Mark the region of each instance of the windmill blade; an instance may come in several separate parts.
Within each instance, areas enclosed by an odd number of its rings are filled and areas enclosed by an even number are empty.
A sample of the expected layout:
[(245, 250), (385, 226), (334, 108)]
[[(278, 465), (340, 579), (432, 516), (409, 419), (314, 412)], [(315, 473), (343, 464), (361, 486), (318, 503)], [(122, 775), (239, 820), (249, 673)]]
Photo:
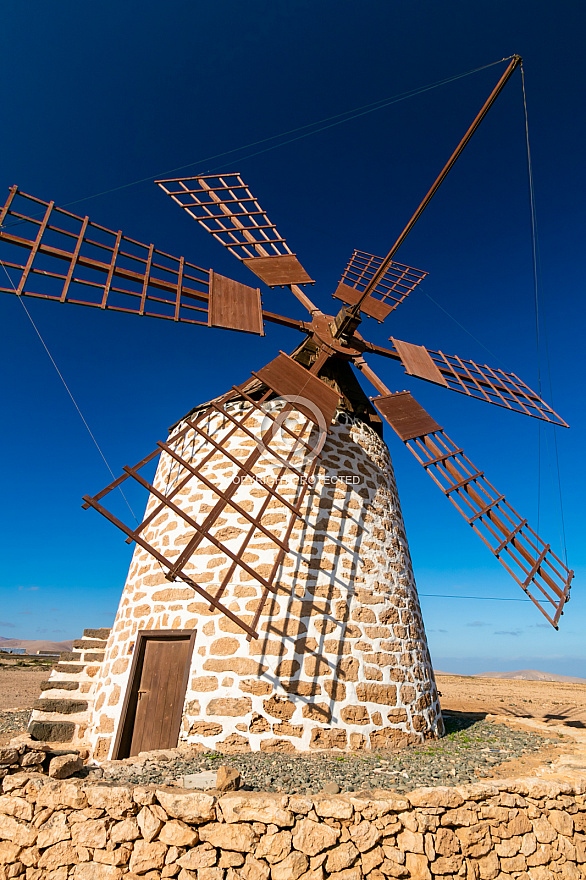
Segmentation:
[[(0, 280), (0, 291), (60, 302), (65, 302), (190, 324), (236, 330), (264, 336), (263, 319), (303, 330), (301, 322), (262, 311), (260, 291), (176, 257), (106, 228), (47, 202), (19, 191), (17, 187), (12, 187), (8, 198), (0, 213), (0, 260), (6, 269), (9, 279)], [(22, 250), (29, 252), (26, 261), (22, 260)]]
[[(84, 496), (84, 508), (93, 507), (159, 562), (168, 580), (181, 580), (246, 632), (249, 639), (258, 637), (257, 626), (269, 593), (277, 590), (275, 579), (285, 556), (289, 551), (289, 540), (296, 522), (300, 517), (305, 496), (311, 485), (323, 442), (339, 401), (337, 392), (283, 353), (255, 374), (256, 398), (246, 391), (250, 380), (181, 420), (167, 442), (159, 442), (156, 449), (95, 496)], [(102, 504), (102, 499), (128, 479), (136, 481), (150, 496), (145, 519), (138, 526), (126, 524)], [(241, 618), (221, 601), (226, 589), (239, 575), (258, 584), (261, 592), (252, 616)], [(215, 554), (213, 573), (207, 570), (203, 576), (193, 558), (210, 552)], [(171, 544), (168, 535), (170, 518), (179, 525), (179, 540)], [(147, 480), (144, 469), (160, 458), (153, 483)], [(286, 484), (293, 475), (298, 487), (292, 492)], [(225, 527), (227, 512), (232, 522), (244, 525)], [(262, 550), (263, 565), (253, 564)], [(207, 502), (196, 506), (192, 497)], [(275, 508), (286, 513), (275, 517)], [(276, 394), (282, 399), (269, 401)]]
[(388, 349), (366, 342), (366, 347), (370, 351), (402, 362), (407, 374), (441, 385), (449, 390), (459, 392), (491, 404), (509, 409), (560, 426), (569, 427), (567, 423), (535, 392), (514, 373), (507, 373), (500, 369), (494, 369), (486, 365), (481, 366), (470, 360), (464, 360), (455, 355), (446, 355), (442, 352), (431, 351), (422, 346), (391, 338), (393, 349)]
[(442, 491), (547, 619), (556, 629), (565, 604), (568, 600), (573, 574), (528, 524), (471, 462), (435, 421), (414, 399), (409, 392), (391, 393), (372, 399), (380, 412)]
[[(404, 300), (429, 273), (396, 262), (392, 262), (371, 292), (361, 303), (360, 308), (365, 314), (376, 319), (380, 324)], [(374, 256), (365, 252), (354, 250), (351, 258), (343, 273), (337, 289), (333, 296), (348, 305), (354, 305), (358, 303), (366, 288), (383, 262), (383, 258)]]
[(200, 175), (195, 177), (160, 180), (156, 182), (171, 198), (270, 287), (314, 283), (241, 178), (237, 173), (219, 175)]

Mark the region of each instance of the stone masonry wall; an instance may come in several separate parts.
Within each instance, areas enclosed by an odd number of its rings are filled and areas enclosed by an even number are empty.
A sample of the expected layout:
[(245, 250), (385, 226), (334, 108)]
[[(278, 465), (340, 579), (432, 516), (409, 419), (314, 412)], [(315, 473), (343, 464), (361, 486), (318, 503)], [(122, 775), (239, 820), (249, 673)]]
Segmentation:
[[(160, 565), (141, 547), (136, 548), (97, 686), (91, 741), (97, 759), (109, 756), (128, 680), (133, 645), (138, 631), (153, 629), (197, 630), (180, 740), (228, 750), (251, 749), (291, 751), (313, 748), (380, 748), (437, 736), (443, 728), (388, 447), (373, 430), (341, 412), (327, 437), (316, 477), (291, 536), (291, 549), (277, 574), (277, 592), (267, 603), (259, 622), (260, 638), (249, 643), (241, 629), (179, 582), (169, 584)], [(151, 522), (145, 537), (169, 556), (177, 556), (193, 534), (173, 511), (166, 509)], [(263, 587), (246, 571), (237, 569), (221, 601), (250, 623)], [(191, 559), (189, 574), (213, 593), (231, 562), (210, 542), (202, 544)], [(177, 496), (182, 507), (201, 522), (218, 498), (195, 479)], [(228, 507), (218, 522), (217, 536), (236, 551), (249, 524), (244, 517)], [(274, 545), (258, 532), (243, 557), (255, 570), (267, 576), (275, 557)], [(217, 452), (202, 470), (217, 482), (229, 483), (236, 472), (234, 464)], [(288, 519), (287, 509), (273, 498), (262, 521), (283, 538)], [(236, 500), (249, 511), (256, 511), (267, 493), (251, 480), (240, 487)], [(175, 461), (163, 454), (154, 484), (163, 489), (176, 484), (180, 476)], [(229, 450), (241, 460), (257, 445), (244, 431), (237, 431), (229, 440)], [(181, 454), (198, 463), (206, 450), (191, 432), (180, 442)], [(224, 416), (209, 415), (210, 428), (219, 440), (232, 425)], [(274, 461), (263, 458), (254, 472), (265, 481), (274, 480)], [(294, 501), (299, 484), (289, 483), (278, 489)], [(261, 423), (252, 418), (248, 425), (260, 435)], [(249, 404), (234, 404), (233, 412), (245, 412)], [(151, 497), (147, 510), (153, 510), (157, 500)]]
[(586, 775), (577, 774), (564, 781), (548, 781), (532, 778), (486, 782), (455, 788), (418, 789), (403, 797), (383, 790), (340, 795), (304, 796), (238, 792), (223, 795), (153, 787), (122, 788), (70, 780), (57, 781), (25, 772), (5, 777), (0, 798), (0, 880), (22, 876), (23, 880), (153, 880), (176, 877), (180, 880), (386, 880), (393, 877), (408, 880), (583, 880), (586, 876)]
[(81, 639), (74, 641), (72, 652), (63, 652), (57, 665), (52, 669), (48, 681), (41, 684), (41, 695), (34, 705), (29, 730), (30, 735), (37, 740), (49, 742), (83, 742), (92, 716), (95, 685), (100, 667), (103, 660), (106, 641), (111, 631), (109, 628), (85, 629)]

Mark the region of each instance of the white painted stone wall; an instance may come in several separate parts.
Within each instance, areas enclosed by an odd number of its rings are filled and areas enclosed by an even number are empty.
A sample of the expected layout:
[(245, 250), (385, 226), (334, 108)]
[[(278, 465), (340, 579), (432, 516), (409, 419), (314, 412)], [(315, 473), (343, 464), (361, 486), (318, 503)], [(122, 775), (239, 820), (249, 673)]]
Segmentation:
[[(128, 680), (133, 645), (140, 629), (195, 629), (197, 634), (179, 739), (212, 748), (290, 751), (318, 748), (381, 748), (440, 735), (442, 722), (390, 457), (386, 445), (371, 428), (341, 412), (328, 435), (312, 487), (291, 536), (291, 553), (285, 558), (277, 576), (278, 592), (269, 598), (259, 622), (260, 639), (247, 642), (245, 633), (181, 582), (169, 583), (158, 563), (141, 547), (136, 548), (96, 688), (94, 721), (90, 736), (97, 758), (110, 754)], [(194, 532), (167, 509), (154, 519), (145, 537), (168, 556), (177, 557)], [(230, 561), (207, 541), (194, 553), (187, 570), (192, 578), (213, 593)], [(251, 622), (262, 588), (249, 574), (238, 568), (222, 600), (233, 611)], [(178, 496), (181, 507), (200, 522), (218, 498), (194, 478)], [(249, 522), (228, 506), (218, 520), (217, 536), (235, 551)], [(267, 575), (275, 558), (275, 546), (259, 532), (243, 557), (257, 571)], [(237, 468), (218, 451), (203, 467), (203, 473), (224, 486), (234, 477)], [(235, 500), (256, 513), (267, 493), (250, 480), (240, 486)], [(262, 521), (283, 537), (288, 519), (287, 509), (273, 498)], [(178, 466), (165, 453), (160, 461), (154, 485), (167, 488), (179, 479)], [(182, 455), (199, 463), (208, 448), (190, 431), (180, 443)], [(257, 445), (241, 429), (231, 436), (227, 448), (240, 459)], [(223, 437), (233, 425), (224, 417), (209, 411), (207, 418), (216, 438)], [(264, 480), (275, 476), (274, 461), (264, 457), (254, 469)], [(300, 485), (295, 477), (279, 489), (293, 501)], [(231, 414), (247, 412), (248, 403), (230, 404)], [(255, 415), (247, 425), (261, 434), (261, 424)], [(148, 511), (157, 503), (151, 496)]]

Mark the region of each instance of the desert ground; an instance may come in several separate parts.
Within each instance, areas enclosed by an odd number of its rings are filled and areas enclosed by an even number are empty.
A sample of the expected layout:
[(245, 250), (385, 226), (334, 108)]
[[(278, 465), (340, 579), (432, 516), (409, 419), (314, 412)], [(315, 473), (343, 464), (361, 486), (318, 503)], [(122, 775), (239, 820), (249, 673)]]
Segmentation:
[[(447, 712), (475, 716), (499, 716), (499, 720), (506, 719), (513, 723), (537, 721), (557, 731), (561, 728), (572, 730), (586, 729), (586, 684), (559, 682), (525, 681), (437, 674), (436, 678), (443, 710)], [(13, 709), (29, 709), (40, 694), (41, 682), (47, 679), (51, 666), (50, 662), (20, 656), (0, 659), (0, 712)], [(10, 738), (0, 731), (0, 744)]]
[(576, 729), (586, 728), (586, 684), (559, 682), (526, 681), (437, 674), (436, 678), (443, 710), (454, 712), (488, 714), (508, 717), (512, 720), (525, 718), (543, 722), (552, 727), (563, 726)]
[(27, 658), (22, 656), (12, 658), (0, 657), (0, 745), (7, 743), (15, 734), (12, 724), (7, 723), (9, 710), (30, 709), (35, 701), (40, 695), (41, 683), (48, 678), (53, 662)]

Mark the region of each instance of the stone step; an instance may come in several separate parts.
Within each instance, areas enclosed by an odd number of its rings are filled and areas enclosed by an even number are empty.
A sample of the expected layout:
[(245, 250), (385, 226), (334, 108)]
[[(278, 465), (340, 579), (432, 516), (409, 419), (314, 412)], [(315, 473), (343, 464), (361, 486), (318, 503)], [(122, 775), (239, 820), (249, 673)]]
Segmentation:
[(78, 675), (85, 670), (85, 664), (80, 665), (71, 663), (73, 664), (68, 665), (64, 663), (58, 663), (52, 670), (58, 674), (63, 674)]
[(102, 628), (98, 629), (84, 629), (83, 636), (88, 638), (93, 639), (107, 640), (111, 632), (111, 628)]
[(60, 700), (64, 699), (69, 700), (73, 697), (80, 700), (84, 700), (85, 695), (89, 694), (89, 688), (85, 688), (84, 690), (78, 689), (76, 692), (59, 689), (53, 689), (45, 690), (39, 698), (40, 699), (48, 698), (54, 700)]
[(69, 715), (88, 711), (88, 701), (76, 700), (69, 698), (45, 698), (41, 697), (34, 702), (33, 709), (46, 713), (56, 713), (64, 715)]
[(47, 690), (56, 690), (71, 691), (79, 689), (80, 681), (78, 680), (49, 680), (41, 681), (40, 688), (42, 693)]
[(32, 740), (38, 740), (44, 742), (70, 742), (74, 737), (76, 729), (76, 723), (71, 721), (37, 720), (36, 719), (30, 722), (27, 732)]
[[(109, 628), (85, 629), (82, 637), (73, 643), (75, 650), (61, 653), (59, 660), (51, 672), (49, 680), (42, 684), (41, 695), (34, 705), (32, 718), (28, 728), (28, 734), (35, 740), (54, 742), (71, 742), (74, 738), (82, 741), (91, 719), (92, 693), (99, 667), (104, 658), (104, 651), (110, 632)], [(83, 695), (87, 695), (87, 699), (78, 699)]]
[(101, 652), (81, 652), (81, 661), (85, 663), (100, 663), (104, 660), (105, 652), (103, 651)]
[(78, 650), (85, 650), (93, 648), (98, 648), (104, 650), (107, 644), (107, 640), (95, 639), (89, 639), (82, 638), (73, 642), (73, 649)]

